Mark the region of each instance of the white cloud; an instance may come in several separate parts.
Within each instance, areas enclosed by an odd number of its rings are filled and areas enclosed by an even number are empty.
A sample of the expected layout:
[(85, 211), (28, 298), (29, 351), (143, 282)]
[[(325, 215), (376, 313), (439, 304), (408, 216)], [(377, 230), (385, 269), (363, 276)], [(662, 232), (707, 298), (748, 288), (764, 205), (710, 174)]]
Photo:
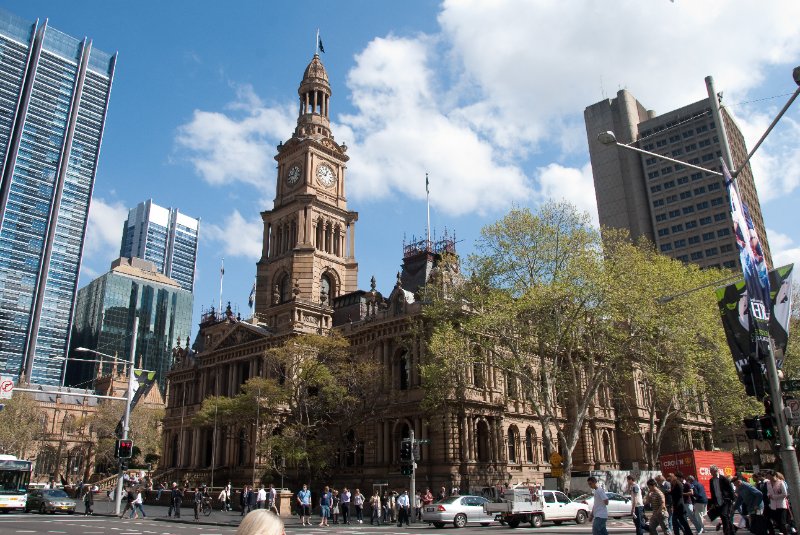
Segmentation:
[(409, 197), (421, 199), (425, 196), (425, 174), (430, 173), (431, 203), (447, 214), (458, 215), (473, 212), (482, 213), (509, 205), (513, 201), (524, 201), (532, 197), (531, 184), (523, 171), (517, 166), (503, 162), (497, 150), (456, 114), (447, 115), (448, 99), (435, 88), (437, 80), (428, 65), (433, 50), (429, 39), (404, 39), (390, 37), (374, 39), (356, 59), (356, 64), (348, 76), (348, 84), (357, 113), (340, 117), (343, 129), (337, 130), (340, 139), (342, 130), (353, 138), (349, 188), (355, 197), (363, 199), (398, 192)]
[(238, 210), (234, 210), (227, 220), (219, 224), (205, 224), (201, 233), (202, 239), (219, 244), (225, 257), (241, 257), (249, 259), (260, 259), (262, 251), (263, 225), (260, 217), (247, 221)]
[(791, 237), (771, 229), (767, 229), (768, 239), (773, 262), (773, 266), (777, 267), (792, 263), (796, 266), (800, 268), (800, 244), (796, 244)]
[(179, 127), (176, 138), (176, 145), (202, 178), (210, 184), (219, 186), (239, 182), (248, 184), (263, 192), (274, 191), (275, 180), (273, 156), (277, 142), (291, 132), (294, 125), (293, 106), (288, 104), (283, 106), (265, 107), (250, 85), (236, 87), (236, 99), (227, 106), (228, 113), (195, 110), (191, 121)]
[(632, 0), (609, 3), (588, 0), (567, 2), (498, 0), (489, 3), (481, 0), (446, 0), (438, 19), (447, 41), (452, 43), (454, 60), (464, 69), (461, 77), (478, 86), (481, 97), (464, 111), (465, 118), (501, 146), (516, 150), (555, 137), (570, 123), (562, 123), (562, 117), (579, 113), (587, 106), (626, 87), (648, 107), (667, 111), (705, 97), (704, 76), (713, 74), (718, 87), (735, 96), (762, 83), (767, 65), (793, 61), (800, 51), (800, 40), (796, 23), (800, 15), (800, 3), (793, 0), (775, 1), (767, 7), (744, 0), (710, 0), (702, 2), (643, 2)]
[(599, 220), (592, 174), (590, 165), (588, 163), (579, 169), (575, 168), (564, 167), (558, 164), (551, 164), (538, 170), (539, 194), (542, 200), (553, 199), (557, 201), (566, 200), (576, 206), (580, 211), (588, 213), (594, 225), (599, 228)]
[(97, 274), (97, 270), (86, 266), (87, 262), (92, 264), (95, 268), (100, 267), (105, 271), (109, 266), (111, 261), (119, 257), (123, 225), (128, 215), (128, 208), (120, 202), (108, 202), (101, 198), (93, 198), (90, 205), (87, 231), (84, 243), (84, 255), (86, 259), (82, 264), (82, 271), (84, 275)]

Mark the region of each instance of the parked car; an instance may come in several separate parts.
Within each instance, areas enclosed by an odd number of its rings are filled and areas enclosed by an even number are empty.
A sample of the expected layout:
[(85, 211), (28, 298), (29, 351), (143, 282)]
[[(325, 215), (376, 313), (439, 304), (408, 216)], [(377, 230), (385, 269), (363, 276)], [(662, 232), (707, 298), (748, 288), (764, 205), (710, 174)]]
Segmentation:
[[(609, 499), (608, 510), (608, 516), (614, 518), (620, 518), (626, 516), (632, 516), (630, 497), (613, 492), (605, 492)], [(593, 494), (584, 494), (575, 498), (575, 501), (585, 504), (591, 509), (593, 506)]]
[(76, 506), (76, 500), (70, 498), (64, 490), (60, 489), (37, 489), (28, 493), (25, 508), (25, 512), (36, 511), (43, 514), (48, 513), (64, 512), (70, 514), (74, 514)]
[(432, 525), (437, 528), (443, 528), (446, 524), (451, 523), (458, 528), (464, 527), (469, 523), (479, 523), (486, 527), (495, 521), (495, 515), (484, 513), (483, 504), (489, 501), (481, 496), (465, 495), (467, 496), (452, 496), (423, 507), (423, 521)]

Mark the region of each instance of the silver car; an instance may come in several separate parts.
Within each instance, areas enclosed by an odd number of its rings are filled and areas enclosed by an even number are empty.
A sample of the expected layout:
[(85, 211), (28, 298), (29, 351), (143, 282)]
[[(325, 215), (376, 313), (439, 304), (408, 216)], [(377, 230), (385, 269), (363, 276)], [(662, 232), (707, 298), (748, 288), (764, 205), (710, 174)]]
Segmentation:
[(487, 526), (494, 522), (494, 515), (486, 515), (482, 505), (488, 501), (485, 497), (467, 495), (469, 496), (452, 496), (423, 507), (423, 521), (432, 525), (437, 528), (443, 528), (446, 524), (451, 523), (458, 528), (464, 527), (469, 523), (479, 523), (483, 526)]
[(36, 511), (40, 513), (49, 513), (64, 512), (70, 514), (74, 514), (76, 506), (76, 501), (68, 496), (64, 490), (58, 489), (42, 489), (32, 491), (28, 494), (25, 506), (25, 512)]
[[(607, 508), (609, 517), (616, 518), (620, 518), (626, 516), (632, 516), (631, 498), (614, 492), (606, 492), (609, 502)], [(592, 510), (594, 498), (593, 494), (584, 494), (577, 497), (574, 501), (585, 504)]]

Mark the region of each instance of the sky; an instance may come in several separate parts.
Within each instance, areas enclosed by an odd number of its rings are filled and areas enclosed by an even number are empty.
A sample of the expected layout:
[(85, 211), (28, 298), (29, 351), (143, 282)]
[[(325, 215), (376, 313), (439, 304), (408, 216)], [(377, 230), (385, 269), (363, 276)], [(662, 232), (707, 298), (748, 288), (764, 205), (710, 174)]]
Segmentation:
[[(276, 184), (275, 146), (291, 137), (297, 117), (297, 90), (304, 70), (314, 53), (317, 28), (326, 52), (320, 55), (332, 85), (331, 118), (335, 139), (348, 145), (348, 208), (360, 212), (355, 234), (360, 288), (367, 288), (374, 274), (379, 291), (389, 294), (402, 261), (402, 244), (426, 234), (425, 173), (429, 173), (431, 225), (437, 236), (454, 233), (462, 258), (472, 252), (481, 228), (499, 219), (513, 207), (535, 208), (547, 199), (568, 200), (598, 221), (582, 110), (627, 88), (646, 108), (663, 113), (706, 97), (705, 76), (711, 75), (751, 148), (796, 88), (791, 70), (800, 63), (800, 1), (786, 0), (758, 3), (747, 0), (622, 0), (616, 1), (464, 0), (387, 2), (366, 0), (272, 2), (264, 0), (80, 1), (4, 0), (2, 7), (28, 20), (48, 19), (51, 26), (76, 37), (88, 36), (98, 49), (119, 53), (89, 219), (80, 286), (105, 273), (118, 253), (126, 210), (147, 199), (201, 219), (195, 295), (195, 326), (201, 311), (219, 303), (220, 265), (224, 257), (223, 301), (249, 317), (248, 298), (261, 252), (261, 211), (271, 209)], [(767, 139), (752, 161), (775, 266), (800, 260), (800, 103), (795, 103)]]

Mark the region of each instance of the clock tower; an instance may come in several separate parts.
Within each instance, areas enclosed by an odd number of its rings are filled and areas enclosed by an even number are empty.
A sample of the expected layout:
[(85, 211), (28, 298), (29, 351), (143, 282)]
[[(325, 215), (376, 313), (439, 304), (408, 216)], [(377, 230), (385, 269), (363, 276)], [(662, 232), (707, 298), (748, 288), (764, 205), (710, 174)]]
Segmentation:
[(257, 265), (256, 297), (255, 310), (257, 320), (270, 326), (278, 332), (319, 332), (332, 326), (333, 302), (335, 297), (356, 290), (358, 265), (354, 254), (356, 212), (348, 211), (345, 194), (346, 146), (335, 141), (330, 129), (329, 110), (331, 91), (327, 73), (316, 53), (305, 71), (299, 87), (299, 112), (296, 127), (291, 139), (278, 145), (276, 193), (273, 209), (261, 213), (264, 226), (262, 256)]

